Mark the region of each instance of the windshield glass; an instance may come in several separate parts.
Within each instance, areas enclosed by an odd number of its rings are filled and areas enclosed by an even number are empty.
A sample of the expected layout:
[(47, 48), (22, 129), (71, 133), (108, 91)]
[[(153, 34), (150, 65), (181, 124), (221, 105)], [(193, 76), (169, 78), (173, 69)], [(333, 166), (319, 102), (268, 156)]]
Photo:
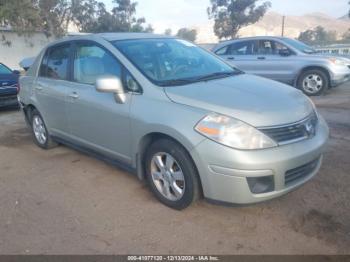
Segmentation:
[(317, 51), (311, 47), (305, 44), (304, 43), (297, 40), (287, 38), (283, 40), (288, 44), (300, 51), (307, 54), (317, 53)]
[(183, 40), (168, 38), (170, 39), (142, 39), (115, 41), (111, 43), (126, 56), (146, 77), (156, 84), (162, 86), (183, 85), (199, 81), (205, 81), (225, 77), (239, 73), (240, 71), (236, 70), (213, 55), (191, 43)]

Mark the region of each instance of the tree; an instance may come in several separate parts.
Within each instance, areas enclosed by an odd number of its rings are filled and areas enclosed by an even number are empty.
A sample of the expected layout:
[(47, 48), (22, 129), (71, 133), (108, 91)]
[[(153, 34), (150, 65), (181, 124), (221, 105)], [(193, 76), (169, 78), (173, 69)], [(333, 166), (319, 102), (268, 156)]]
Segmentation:
[(177, 37), (190, 41), (195, 42), (195, 41), (197, 37), (197, 31), (194, 29), (183, 28), (179, 29), (177, 33)]
[(301, 32), (298, 38), (298, 40), (299, 40), (310, 45), (319, 45), (332, 43), (336, 42), (337, 38), (336, 32), (334, 31), (328, 31), (324, 28), (320, 26), (318, 26), (318, 27)]
[(73, 24), (77, 26), (81, 32), (150, 32), (154, 31), (151, 25), (145, 26), (146, 20), (135, 16), (137, 3), (130, 0), (114, 0), (113, 3), (115, 5), (111, 12), (107, 11), (104, 4), (95, 0), (4, 0), (0, 0), (0, 25), (9, 27), (20, 34), (25, 32), (29, 34), (35, 31), (42, 32), (49, 36), (59, 37), (66, 34), (69, 26)]
[(264, 2), (259, 6), (255, 5), (258, 0), (211, 0), (211, 8), (209, 6), (207, 11), (210, 19), (214, 19), (215, 22), (214, 27), (214, 31), (216, 35), (219, 39), (235, 38), (241, 28), (257, 22), (264, 16), (266, 12), (271, 6), (271, 2)]
[(164, 34), (169, 36), (172, 35), (172, 29), (169, 28), (165, 30)]

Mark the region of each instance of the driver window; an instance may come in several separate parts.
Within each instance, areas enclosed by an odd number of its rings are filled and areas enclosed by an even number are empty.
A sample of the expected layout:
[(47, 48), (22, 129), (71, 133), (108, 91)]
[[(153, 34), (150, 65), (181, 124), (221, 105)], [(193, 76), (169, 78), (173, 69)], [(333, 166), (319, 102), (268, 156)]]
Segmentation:
[(261, 40), (259, 41), (258, 50), (258, 54), (261, 55), (279, 55), (281, 50), (289, 50), (286, 46), (278, 42), (273, 41), (269, 40)]
[(74, 81), (81, 83), (88, 84), (95, 84), (97, 78), (106, 75), (112, 75), (121, 78), (121, 66), (117, 59), (108, 52), (102, 48), (94, 44), (78, 44), (77, 47), (74, 60)]
[(290, 49), (281, 43), (277, 42), (273, 42), (275, 43), (275, 54), (278, 55), (282, 52), (280, 51), (290, 51)]

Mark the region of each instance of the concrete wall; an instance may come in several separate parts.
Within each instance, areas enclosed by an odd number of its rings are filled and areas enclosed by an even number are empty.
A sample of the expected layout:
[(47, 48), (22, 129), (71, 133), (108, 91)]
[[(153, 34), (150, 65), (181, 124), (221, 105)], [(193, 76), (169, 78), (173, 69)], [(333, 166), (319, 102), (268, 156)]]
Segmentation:
[(48, 39), (45, 35), (40, 33), (36, 33), (29, 37), (20, 36), (13, 32), (9, 31), (0, 31), (0, 40), (4, 38), (12, 44), (8, 45), (4, 44), (4, 41), (0, 41), (0, 62), (8, 66), (12, 69), (20, 69), (19, 62), (24, 58), (36, 56), (42, 49), (45, 45), (52, 41), (52, 39)]

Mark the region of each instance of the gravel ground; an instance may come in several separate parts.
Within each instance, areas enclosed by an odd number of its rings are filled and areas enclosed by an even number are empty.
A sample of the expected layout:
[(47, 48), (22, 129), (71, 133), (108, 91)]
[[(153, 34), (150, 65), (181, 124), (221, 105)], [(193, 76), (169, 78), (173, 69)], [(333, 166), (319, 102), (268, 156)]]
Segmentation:
[(44, 151), (35, 146), (26, 127), (21, 113), (14, 111), (0, 111), (0, 254), (193, 254), (350, 254), (350, 85), (345, 85), (331, 91), (325, 96), (314, 99), (320, 111), (328, 121), (331, 129), (331, 138), (321, 171), (314, 179), (299, 189), (281, 198), (268, 202), (247, 207), (226, 207), (214, 205), (201, 201), (181, 212), (172, 210), (164, 206), (154, 199), (149, 190), (132, 175), (119, 170), (114, 167), (63, 146), (49, 151)]

